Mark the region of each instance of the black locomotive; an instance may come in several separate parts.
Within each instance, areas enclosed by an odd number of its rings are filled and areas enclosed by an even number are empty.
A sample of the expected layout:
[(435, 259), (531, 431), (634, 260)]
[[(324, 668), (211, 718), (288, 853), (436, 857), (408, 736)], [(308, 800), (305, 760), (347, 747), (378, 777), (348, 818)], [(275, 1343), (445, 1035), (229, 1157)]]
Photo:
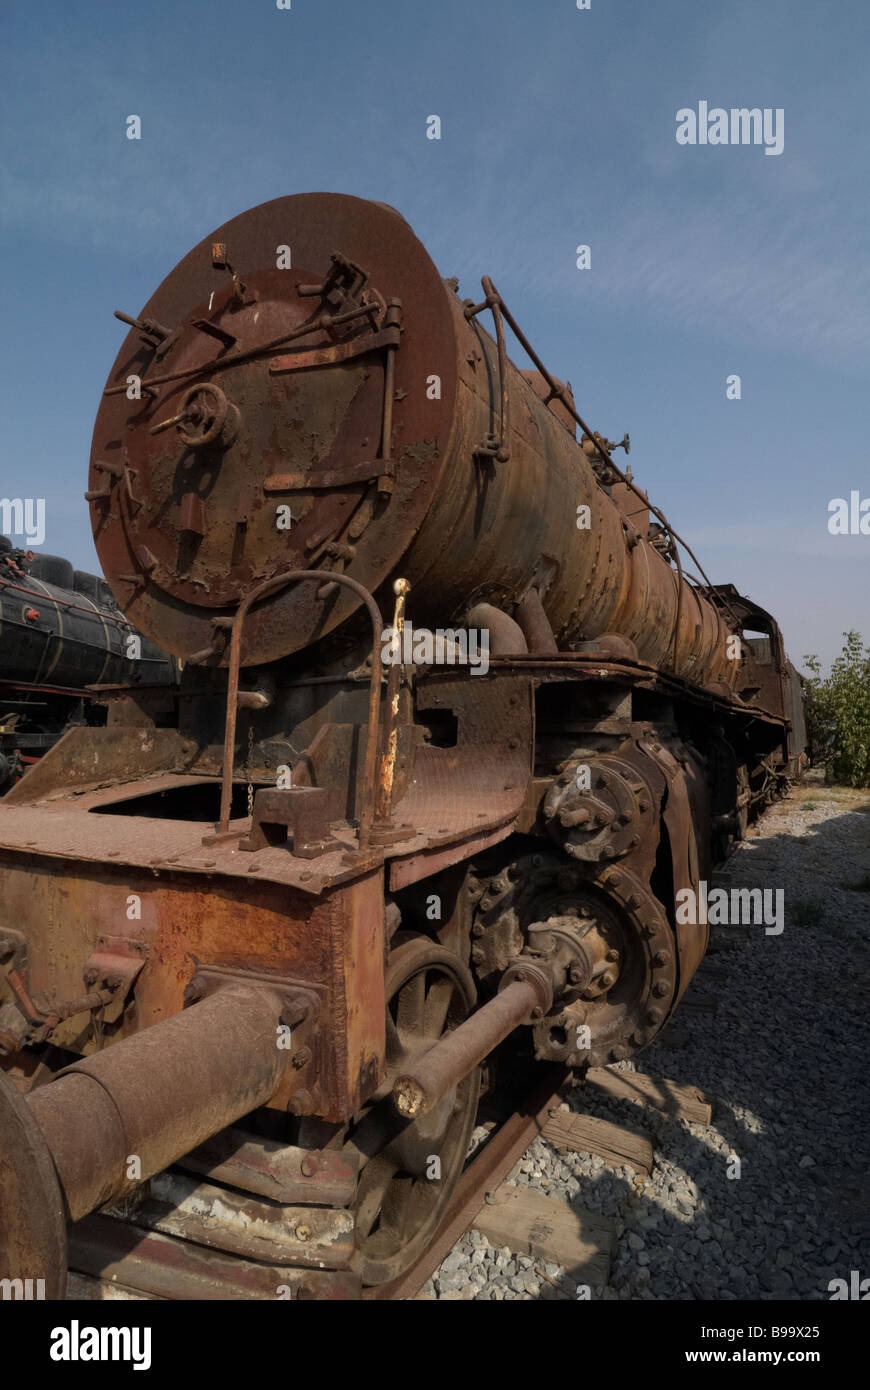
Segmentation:
[(173, 687), (178, 683), (179, 663), (134, 629), (118, 608), (109, 585), (100, 577), (75, 569), (67, 559), (16, 549), (8, 538), (0, 535), (0, 796), (7, 791), (70, 726), (106, 724), (106, 711), (100, 686)]

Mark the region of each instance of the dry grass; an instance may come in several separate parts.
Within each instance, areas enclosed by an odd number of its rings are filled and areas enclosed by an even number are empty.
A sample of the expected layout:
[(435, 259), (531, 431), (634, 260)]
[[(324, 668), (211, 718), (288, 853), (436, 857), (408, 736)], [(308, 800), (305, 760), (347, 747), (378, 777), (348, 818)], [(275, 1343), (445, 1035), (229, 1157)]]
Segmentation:
[(870, 790), (836, 786), (809, 785), (792, 787), (787, 800), (799, 802), (804, 808), (810, 803), (814, 806), (831, 801), (844, 805), (845, 809), (860, 811), (865, 814), (870, 814)]
[(793, 786), (791, 794), (800, 799), (806, 799), (818, 796), (825, 799), (839, 799), (870, 798), (870, 790), (836, 785), (817, 784), (804, 784)]

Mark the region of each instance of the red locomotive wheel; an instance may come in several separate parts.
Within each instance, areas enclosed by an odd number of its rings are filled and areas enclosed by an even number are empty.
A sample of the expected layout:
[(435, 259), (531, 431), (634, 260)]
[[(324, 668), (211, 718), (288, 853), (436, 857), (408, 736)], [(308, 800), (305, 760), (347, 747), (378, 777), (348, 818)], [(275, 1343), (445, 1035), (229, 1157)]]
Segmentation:
[(455, 954), (422, 936), (400, 934), (394, 941), (387, 977), (386, 1053), (387, 1073), (384, 1083), (348, 1133), (345, 1146), (361, 1152), (362, 1162), (355, 1208), (357, 1250), (353, 1264), (366, 1286), (386, 1283), (402, 1275), (419, 1257), (440, 1223), (464, 1164), (477, 1110), (480, 1081), (478, 1068), (448, 1093), (434, 1110), (413, 1124), (401, 1119), (390, 1097), (394, 1080), (446, 1033), (462, 1023), (474, 1007), (476, 995), (470, 973)]

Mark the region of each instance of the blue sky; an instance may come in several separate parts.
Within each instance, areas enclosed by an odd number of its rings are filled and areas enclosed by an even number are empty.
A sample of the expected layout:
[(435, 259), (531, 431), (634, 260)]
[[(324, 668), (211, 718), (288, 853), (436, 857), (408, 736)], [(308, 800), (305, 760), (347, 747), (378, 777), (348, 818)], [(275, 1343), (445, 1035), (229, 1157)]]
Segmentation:
[[(137, 312), (174, 264), (210, 230), (250, 205), (287, 193), (325, 189), (385, 200), (403, 212), (445, 275), (459, 275), (462, 294), (477, 297), (480, 275), (490, 274), (551, 370), (571, 381), (584, 418), (612, 438), (631, 432), (633, 474), (692, 545), (714, 582), (732, 581), (778, 617), (793, 660), (812, 650), (831, 660), (850, 626), (870, 640), (870, 536), (829, 536), (828, 501), (856, 490), (870, 498), (867, 417), (870, 316), (866, 95), (870, 7), (858, 0), (826, 5), (805, 0), (594, 0), (588, 12), (565, 0), (297, 0), (284, 12), (271, 0), (191, 0), (135, 4), (7, 0), (0, 7), (0, 246), (4, 323), (0, 339), (0, 497), (45, 496), (49, 507), (45, 549), (98, 569), (83, 498), (93, 418), (123, 332), (111, 311)], [(761, 146), (679, 146), (675, 113), (702, 100), (713, 106), (784, 109), (784, 153), (768, 157)], [(142, 118), (142, 140), (127, 141), (124, 121), (133, 112)], [(726, 401), (725, 380), (740, 374), (743, 399)], [(591, 270), (577, 271), (575, 247), (590, 244)], [(441, 116), (442, 140), (426, 140), (426, 117)]]

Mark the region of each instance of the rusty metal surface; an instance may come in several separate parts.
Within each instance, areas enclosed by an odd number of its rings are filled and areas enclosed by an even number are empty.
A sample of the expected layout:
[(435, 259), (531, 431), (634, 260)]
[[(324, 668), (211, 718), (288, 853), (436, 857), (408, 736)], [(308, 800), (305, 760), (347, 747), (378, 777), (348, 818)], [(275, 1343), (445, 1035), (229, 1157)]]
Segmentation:
[(215, 1136), (180, 1159), (176, 1166), (281, 1203), (304, 1203), (344, 1207), (351, 1202), (355, 1194), (358, 1164), (351, 1155), (329, 1150), (317, 1151), (252, 1137), (237, 1129), (228, 1129)]
[[(236, 720), (239, 698), (239, 673), (244, 625), (254, 604), (293, 582), (327, 580), (328, 572), (321, 570), (291, 570), (267, 580), (247, 592), (241, 600), (232, 622), (228, 679), (226, 726), (224, 744), (221, 804), (219, 830), (225, 834), (229, 827)], [(380, 613), (370, 593), (359, 582), (344, 575), (337, 575), (333, 581), (362, 600), (368, 612), (372, 627), (372, 650), (367, 733), (366, 781), (369, 786), (373, 785), (376, 764), (380, 684), (379, 652), (382, 623)], [(359, 827), (359, 849), (368, 850), (373, 809), (368, 798), (364, 803)]]
[[(254, 856), (239, 850), (238, 841), (248, 828), (248, 820), (230, 823), (238, 826), (237, 838), (226, 843), (203, 844), (202, 824), (124, 816), (87, 815), (89, 807), (83, 797), (77, 806), (59, 800), (50, 806), (20, 806), (13, 818), (0, 803), (0, 858), (4, 850), (31, 858), (36, 872), (40, 861), (73, 860), (84, 866), (118, 865), (166, 873), (192, 875), (204, 879), (228, 878), (279, 883), (313, 896), (321, 893), (326, 886), (358, 877), (369, 865), (382, 859), (381, 851), (372, 851), (369, 858), (346, 863), (343, 855), (354, 847), (352, 840), (314, 861), (298, 859), (281, 849), (265, 848)], [(168, 788), (169, 782), (150, 785), (137, 784), (135, 795)], [(130, 892), (137, 891), (131, 879)], [(56, 864), (53, 872), (64, 872)]]
[(533, 717), (533, 692), (531, 682), (523, 676), (495, 681), (486, 676), (458, 678), (451, 672), (432, 668), (416, 686), (416, 710), (425, 719), (429, 712), (457, 719), (456, 744), (443, 748), (425, 744), (415, 747), (410, 777), (395, 795), (394, 820), (414, 826), (418, 835), (397, 847), (402, 859), (456, 837), (477, 834), (515, 817), (521, 808), (531, 768)]
[[(202, 1002), (60, 1072), (56, 1079), (30, 1093), (27, 1103), (42, 1132), (57, 1172), (72, 1221), (129, 1191), (204, 1140), (271, 1099), (291, 1058), (289, 1050), (276, 1047), (276, 1030), (285, 1006), (280, 992), (263, 988), (238, 989), (230, 985)], [(129, 1155), (140, 1160), (131, 1177)]]
[[(402, 669), (398, 659), (403, 643), (405, 605), (410, 586), (401, 578), (394, 582), (395, 599), (392, 624), (393, 660), (389, 668), (374, 798), (374, 810), (378, 835), (382, 840), (389, 837), (392, 821), (393, 788), (398, 747), (399, 704)], [(381, 660), (376, 640), (372, 655), (373, 675)], [(372, 737), (370, 725), (368, 739)]]
[[(641, 538), (629, 546), (621, 513), (598, 482), (581, 448), (512, 365), (507, 365), (512, 425), (509, 461), (495, 465), (480, 478), (473, 508), (469, 503), (468, 458), (487, 429), (492, 409), (491, 383), (500, 380), (496, 346), (475, 323), (465, 323), (461, 304), (455, 303), (460, 377), (458, 434), (435, 502), (401, 565), (417, 596), (414, 620), (432, 622), (463, 612), (471, 603), (483, 601), (508, 609), (534, 588), (561, 649), (573, 641), (619, 632), (632, 640), (643, 658), (700, 682), (717, 678), (732, 686), (736, 674), (725, 653), (726, 626), (709, 600), (695, 595), (651, 544)], [(578, 529), (578, 511), (589, 508), (589, 526)]]
[(527, 641), (529, 653), (540, 656), (553, 655), (558, 649), (550, 624), (537, 591), (532, 589), (523, 598), (517, 606), (517, 621)]
[(536, 368), (521, 368), (520, 373), (539, 397), (548, 403), (549, 408), (555, 417), (576, 437), (576, 423), (572, 411), (574, 407), (574, 396), (570, 383), (565, 383), (554, 377), (552, 379), (565, 394), (564, 400), (559, 396), (552, 396), (547, 380)]
[[(40, 786), (44, 800), (25, 798), (19, 787), (0, 803), (0, 849), (96, 864), (112, 862), (160, 871), (270, 881), (293, 887), (314, 896), (330, 885), (345, 882), (388, 859), (411, 863), (416, 857), (460, 841), (454, 854), (461, 855), (461, 843), (473, 844), (499, 826), (501, 835), (522, 806), (527, 781), (528, 737), (521, 729), (515, 750), (496, 737), (494, 720), (490, 749), (469, 739), (462, 763), (441, 749), (419, 748), (416, 761), (418, 784), (395, 804), (396, 818), (412, 823), (416, 833), (401, 842), (358, 852), (356, 835), (346, 829), (333, 831), (337, 847), (312, 860), (295, 857), (283, 849), (266, 846), (254, 854), (239, 848), (251, 825), (247, 818), (229, 822), (230, 837), (204, 844), (202, 823), (90, 812), (162, 792), (214, 783), (214, 779), (171, 773), (105, 789), (86, 781), (73, 801), (66, 785), (59, 783), (57, 765), (45, 770)], [(12, 795), (18, 803), (14, 816), (6, 810)], [(100, 782), (113, 776), (106, 767)], [(398, 879), (407, 871), (397, 867)]]
[(394, 328), (388, 328), (379, 332), (348, 343), (341, 343), (330, 347), (299, 352), (272, 358), (269, 365), (270, 374), (280, 374), (284, 372), (301, 370), (343, 362), (367, 352), (386, 346), (399, 347), (399, 331)]
[[(110, 478), (109, 495), (91, 502), (98, 551), (125, 613), (170, 650), (187, 656), (213, 647), (214, 628), (254, 585), (318, 560), (342, 535), (345, 571), (374, 591), (402, 572), (417, 594), (416, 622), (454, 621), (476, 600), (509, 607), (534, 593), (560, 646), (614, 632), (632, 640), (641, 656), (700, 685), (716, 681), (731, 688), (738, 674), (725, 653), (724, 600), (693, 588), (646, 537), (628, 523), (595, 474), (598, 459), (629, 489), (598, 434), (586, 454), (545, 401), (571, 413), (574, 400), (539, 361), (487, 277), (483, 304), (472, 307), (452, 295), (403, 219), (382, 205), (337, 195), (302, 195), (255, 207), (219, 230), (220, 244), (233, 250), (234, 282), (214, 270), (209, 237), (172, 272), (145, 308), (143, 319), (172, 325), (160, 347), (141, 326), (132, 330), (113, 370), (94, 433), (92, 480)], [(246, 626), (243, 663), (277, 659), (335, 628), (358, 606), (351, 595), (334, 594), (326, 615), (312, 596), (295, 591), (273, 594)], [(276, 531), (271, 505), (279, 460), (301, 455), (307, 467), (286, 480), (296, 522), (289, 532)], [(197, 389), (222, 405), (208, 429), (189, 437), (173, 409)], [(506, 358), (503, 316), (545, 379), (547, 397)], [(350, 482), (360, 442), (384, 464), (376, 504), (366, 481)], [(185, 497), (199, 497), (208, 517), (193, 548), (184, 527)], [(373, 370), (383, 333), (373, 332), (401, 311), (402, 346), (386, 346), (384, 366)], [(306, 271), (271, 270), (280, 227)], [(135, 366), (152, 388), (132, 409), (119, 384)], [(487, 306), (494, 314), (496, 342), (472, 316)], [(417, 386), (435, 373), (442, 388), (434, 400)], [(266, 363), (282, 337), (300, 347)], [(313, 482), (320, 472), (339, 479), (320, 492)], [(579, 507), (589, 507), (589, 528), (576, 526)], [(123, 457), (105, 462), (120, 438)], [(236, 414), (228, 432), (227, 399)], [(205, 462), (207, 487), (196, 470)]]
[(171, 1172), (159, 1174), (150, 1181), (150, 1197), (136, 1209), (133, 1218), (137, 1225), (255, 1260), (325, 1269), (347, 1268), (354, 1249), (354, 1219), (347, 1210), (284, 1205), (253, 1199), (247, 1193), (238, 1193)]
[[(669, 793), (663, 813), (671, 851), (674, 898), (679, 890), (691, 889), (697, 902), (700, 881), (709, 882), (712, 873), (709, 807), (704, 780), (697, 762), (684, 751), (679, 764), (671, 750), (649, 737), (640, 744), (663, 770), (668, 780)], [(673, 1005), (682, 997), (706, 951), (709, 938), (709, 926), (705, 923), (677, 923), (676, 930), (679, 971), (679, 982)]]
[[(229, 610), (253, 585), (282, 571), (317, 563), (324, 546), (358, 516), (370, 485), (363, 480), (326, 495), (314, 489), (264, 494), (263, 479), (284, 471), (287, 459), (299, 460), (308, 477), (359, 461), (359, 440), (368, 440), (367, 459), (381, 456), (383, 476), (396, 469), (396, 491), (386, 492), (355, 543), (352, 576), (371, 590), (397, 562), (437, 488), (443, 458), (453, 425), (456, 361), (453, 325), (438, 272), (403, 218), (387, 207), (329, 193), (277, 199), (236, 217), (194, 248), (145, 305), (144, 315), (181, 330), (159, 362), (136, 329), (130, 332), (112, 371), (93, 435), (91, 486), (106, 484), (100, 465), (109, 459), (118, 469), (108, 501), (92, 500), (92, 516), (100, 560), (125, 614), (177, 655), (188, 655), (211, 646), (211, 615)], [(325, 614), (311, 591), (292, 590), (265, 602), (246, 627), (242, 664), (272, 659), (333, 628), (358, 606), (352, 595), (336, 594)], [(193, 382), (214, 377), (240, 414), (237, 430), (204, 449), (187, 450), (173, 428), (151, 436), (153, 425), (176, 414), (181, 394)], [(269, 361), (292, 336), (305, 354), (370, 335), (372, 316), (389, 324), (392, 300), (401, 300), (404, 330), (400, 348), (380, 347), (336, 365), (270, 373)], [(181, 527), (181, 499), (190, 490), (203, 495), (207, 528), (195, 549)], [(366, 272), (367, 286), (340, 276), (321, 298), (309, 292), (327, 285), (334, 252)], [(241, 302), (234, 286), (211, 262), (213, 241), (223, 242), (246, 287)], [(130, 404), (123, 384), (134, 371), (156, 392)], [(230, 331), (238, 341), (229, 349), (194, 325), (200, 319)], [(442, 378), (441, 400), (432, 402), (417, 387), (434, 371)], [(323, 323), (329, 298), (344, 300), (358, 316), (341, 326), (341, 306), (331, 308), (332, 326)], [(294, 521), (289, 531), (275, 529), (276, 501), (289, 503)], [(292, 245), (293, 269), (275, 269), (275, 247)]]
[(506, 838), (516, 826), (513, 821), (490, 833), (468, 837), (446, 848), (433, 847), (394, 860), (390, 866), (390, 888), (396, 891), (475, 855)]
[[(491, 308), (498, 332), (499, 379), (504, 393), (504, 350), (502, 319), (508, 323), (517, 340), (549, 388), (545, 399), (548, 404), (554, 398), (583, 431), (582, 450), (585, 457), (597, 461), (594, 465), (599, 482), (606, 488), (616, 483), (639, 498), (647, 512), (652, 512), (660, 521), (664, 544), (652, 548), (674, 560), (675, 567), (676, 605), (675, 618), (665, 663), (678, 670), (684, 610), (694, 599), (701, 622), (690, 639), (692, 646), (687, 663), (693, 667), (699, 656), (699, 645), (705, 649), (705, 655), (722, 657), (715, 644), (709, 649), (701, 636), (704, 629), (713, 626), (725, 635), (729, 629), (723, 627), (720, 613), (714, 610), (711, 600), (727, 612), (729, 621), (736, 628), (738, 619), (722, 589), (712, 586), (695, 554), (672, 527), (662, 512), (650, 504), (647, 495), (633, 483), (630, 472), (623, 473), (612, 459), (616, 448), (623, 446), (627, 455), (630, 450), (629, 434), (625, 434), (621, 445), (606, 440), (597, 432), (593, 432), (576, 410), (572, 392), (552, 375), (538, 356), (487, 275), (481, 281), (486, 297), (486, 305)], [(679, 546), (685, 550), (707, 582), (707, 588), (688, 588), (684, 580)], [(630, 552), (645, 538), (634, 528), (627, 527), (625, 541)], [(465, 314), (470, 319), (483, 305), (471, 308), (466, 301)], [(695, 677), (701, 666), (689, 672)], [(539, 393), (536, 382), (532, 388)], [(637, 601), (631, 605), (637, 610)]]
[[(410, 1121), (397, 1114), (392, 1097), (394, 1079), (451, 1029), (461, 1024), (473, 1006), (476, 992), (469, 972), (456, 954), (417, 933), (397, 932), (392, 941), (385, 985), (385, 1079), (364, 1110), (342, 1135), (343, 1148), (360, 1154), (361, 1173), (353, 1209), (356, 1223), (356, 1248), (352, 1261), (366, 1285), (386, 1282), (397, 1276), (422, 1251), (439, 1221), (466, 1156), (477, 1109), (480, 1073), (472, 1068), (430, 1113)], [(431, 1161), (438, 1157), (439, 1181), (432, 1181)]]
[(161, 1297), (176, 1300), (267, 1300), (302, 1299), (353, 1300), (360, 1298), (360, 1278), (351, 1271), (320, 1271), (256, 1263), (157, 1233), (146, 1232), (102, 1216), (90, 1216), (70, 1229), (70, 1268)]
[(741, 714), (785, 727), (788, 721), (775, 700), (768, 707), (754, 701), (751, 706), (737, 707), (726, 685), (712, 681), (702, 688), (646, 662), (613, 658), (604, 648), (601, 653), (564, 651), (547, 657), (529, 656), (494, 657), (489, 666), (497, 672), (526, 673), (540, 680), (562, 680), (617, 681), (627, 685), (660, 690), (672, 694), (675, 698), (724, 714)]
[[(3, 799), (0, 809), (4, 812), (11, 806), (24, 805), (45, 796), (68, 796), (77, 788), (130, 780), (131, 772), (141, 777), (154, 772), (181, 771), (193, 758), (195, 745), (181, 736), (176, 729), (72, 727), (68, 730), (52, 748)], [(4, 817), (8, 824), (13, 823), (15, 817)]]
[(496, 995), (493, 999), (416, 1060), (412, 1068), (401, 1071), (393, 1083), (393, 1100), (400, 1114), (411, 1119), (427, 1114), (516, 1027), (527, 1019), (539, 1001), (538, 992), (532, 983), (516, 978)]
[[(322, 990), (324, 1017), (330, 1025), (316, 1030), (307, 1066), (281, 1082), (273, 1103), (284, 1109), (302, 1085), (312, 1110), (338, 1120), (354, 1112), (377, 1080), (383, 1054), (384, 908), (382, 874), (371, 871), (318, 897), (253, 877), (241, 893), (217, 874), (211, 882), (168, 868), (156, 877), (153, 869), (76, 863), (73, 871), (59, 872), (50, 858), (26, 853), (19, 857), (0, 853), (3, 890), (2, 915), (28, 922), (32, 989), (54, 988), (69, 998), (80, 984), (82, 967), (96, 946), (127, 943), (146, 960), (136, 984), (136, 1003), (102, 1039), (108, 1058), (118, 1041), (180, 1012), (186, 989), (200, 968), (210, 965), (251, 972), (259, 971)], [(53, 1041), (76, 1052), (92, 1053), (96, 1045), (89, 1022), (85, 1028), (73, 1019), (59, 1025)], [(127, 914), (131, 896), (139, 902), (141, 915), (130, 920)], [(51, 925), (62, 918), (66, 926), (58, 938)]]

